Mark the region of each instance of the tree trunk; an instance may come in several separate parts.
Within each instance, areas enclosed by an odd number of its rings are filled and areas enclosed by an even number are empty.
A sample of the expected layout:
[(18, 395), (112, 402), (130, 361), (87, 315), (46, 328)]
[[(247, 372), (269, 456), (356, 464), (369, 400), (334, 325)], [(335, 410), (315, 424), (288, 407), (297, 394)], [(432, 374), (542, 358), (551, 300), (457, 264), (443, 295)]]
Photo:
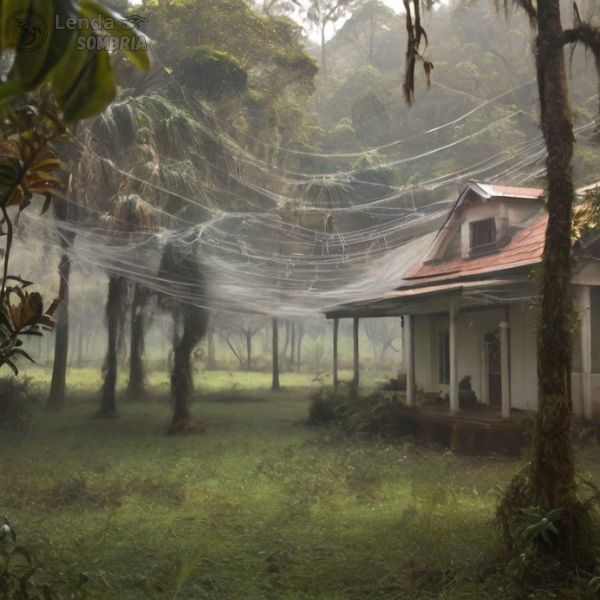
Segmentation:
[(295, 364), (296, 342), (296, 327), (295, 325), (292, 321), (290, 325), (291, 331), (291, 336), (290, 359), (290, 363), (292, 366)]
[(214, 333), (214, 329), (211, 325), (208, 330), (207, 337), (207, 370), (214, 370), (217, 368), (216, 363), (215, 354)]
[(190, 385), (191, 377), (191, 354), (195, 345), (194, 337), (190, 335), (189, 328), (188, 319), (184, 317), (184, 332), (180, 339), (175, 341), (173, 352), (173, 368), (171, 376), (171, 387), (173, 406), (173, 415), (171, 424), (169, 429), (169, 433), (188, 433), (191, 425), (191, 414), (189, 408), (189, 401), (192, 390)]
[(322, 24), (320, 29), (321, 39), (321, 73), (323, 78), (326, 79), (327, 77), (326, 49), (325, 28), (325, 24)]
[(298, 325), (297, 339), (296, 364), (296, 368), (297, 372), (300, 372), (301, 366), (301, 352), (302, 342), (304, 335), (304, 329), (302, 325)]
[(107, 331), (108, 335), (107, 351), (104, 366), (104, 379), (102, 388), (101, 403), (95, 417), (108, 419), (117, 417), (116, 400), (117, 364), (117, 356), (118, 344), (126, 287), (126, 281), (121, 277), (110, 277), (108, 287), (108, 294), (106, 308)]
[(252, 358), (252, 333), (248, 331), (245, 332), (246, 344), (246, 370), (249, 371), (251, 370)]
[(545, 0), (538, 4), (537, 74), (541, 106), (542, 127), (547, 149), (548, 221), (543, 259), (541, 320), (538, 332), (538, 376), (540, 389), (532, 470), (533, 497), (536, 504), (548, 510), (572, 503), (573, 496), (569, 494), (574, 484), (574, 469), (571, 436), (572, 412), (571, 389), (572, 337), (574, 319), (571, 292), (571, 220), (574, 189), (572, 177), (573, 135), (571, 109), (568, 95), (563, 45), (559, 42), (562, 32), (559, 0)]
[(279, 369), (279, 350), (278, 319), (273, 317), (272, 322), (272, 391), (276, 391), (280, 390)]
[(69, 292), (70, 270), (70, 257), (64, 252), (59, 263), (59, 275), (60, 279), (59, 290), (59, 295), (60, 303), (58, 310), (55, 332), (55, 346), (52, 376), (49, 394), (46, 405), (48, 409), (57, 410), (64, 406), (65, 400), (66, 379), (69, 339)]
[(354, 373), (352, 383), (352, 387), (355, 392), (358, 392), (360, 381), (360, 373), (359, 350), (359, 319), (355, 317), (353, 320), (353, 369)]
[(337, 388), (339, 383), (338, 374), (338, 344), (339, 322), (339, 318), (334, 318), (333, 325), (333, 387)]
[(290, 324), (288, 320), (287, 319), (283, 322), (285, 323), (285, 341), (281, 353), (284, 359), (284, 361), (287, 357), (287, 352), (290, 340)]
[(139, 400), (145, 395), (145, 371), (144, 360), (145, 342), (144, 338), (145, 322), (145, 309), (148, 299), (148, 292), (138, 284), (135, 284), (133, 294), (131, 309), (130, 366), (129, 380), (127, 392), (127, 397), (131, 400)]
[(81, 322), (81, 318), (78, 323), (78, 347), (77, 360), (76, 364), (79, 369), (83, 366), (83, 351), (84, 333), (84, 329), (82, 321)]
[(592, 571), (594, 559), (592, 554), (586, 515), (577, 500), (575, 492), (573, 449), (571, 439), (572, 409), (571, 388), (572, 336), (575, 320), (571, 292), (571, 230), (572, 208), (575, 195), (572, 177), (572, 162), (574, 139), (564, 56), (559, 0), (544, 0), (537, 3), (536, 66), (540, 101), (542, 129), (546, 144), (547, 198), (548, 221), (542, 263), (541, 296), (541, 312), (537, 335), (539, 398), (532, 460), (525, 480), (516, 477), (499, 507), (499, 516), (506, 522), (512, 520), (522, 523), (515, 514), (519, 507), (536, 506), (548, 511), (561, 507), (566, 511), (558, 524), (559, 532), (556, 547), (565, 564), (574, 564)]
[(173, 415), (168, 434), (188, 434), (197, 432), (197, 428), (192, 421), (189, 405), (193, 387), (193, 379), (191, 358), (194, 349), (206, 332), (207, 316), (204, 309), (193, 307), (186, 307), (183, 317), (183, 328), (182, 335), (174, 340), (173, 359), (173, 369), (171, 375), (171, 391), (173, 407)]

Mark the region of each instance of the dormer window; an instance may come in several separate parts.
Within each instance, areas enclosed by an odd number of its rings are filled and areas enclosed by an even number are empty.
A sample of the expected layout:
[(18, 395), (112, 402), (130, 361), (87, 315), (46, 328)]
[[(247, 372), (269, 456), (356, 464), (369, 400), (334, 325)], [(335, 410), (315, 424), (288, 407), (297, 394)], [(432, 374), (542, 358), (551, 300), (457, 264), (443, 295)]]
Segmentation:
[(493, 218), (470, 222), (470, 253), (472, 256), (491, 252), (496, 249), (496, 226), (494, 217)]

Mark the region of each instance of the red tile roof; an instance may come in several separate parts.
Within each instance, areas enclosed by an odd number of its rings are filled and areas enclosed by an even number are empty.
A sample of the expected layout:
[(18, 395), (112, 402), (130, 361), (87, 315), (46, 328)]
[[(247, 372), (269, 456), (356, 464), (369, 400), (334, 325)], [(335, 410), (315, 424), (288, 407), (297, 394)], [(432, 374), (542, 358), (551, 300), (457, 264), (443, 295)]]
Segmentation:
[(487, 194), (491, 196), (498, 197), (521, 198), (538, 198), (544, 193), (544, 189), (539, 188), (519, 187), (490, 184), (479, 183), (475, 184)]
[(513, 237), (508, 244), (495, 253), (475, 258), (465, 258), (458, 256), (442, 262), (417, 265), (404, 279), (411, 280), (428, 278), (441, 279), (452, 279), (538, 263), (541, 259), (543, 251), (547, 218), (546, 211), (535, 217), (517, 233)]

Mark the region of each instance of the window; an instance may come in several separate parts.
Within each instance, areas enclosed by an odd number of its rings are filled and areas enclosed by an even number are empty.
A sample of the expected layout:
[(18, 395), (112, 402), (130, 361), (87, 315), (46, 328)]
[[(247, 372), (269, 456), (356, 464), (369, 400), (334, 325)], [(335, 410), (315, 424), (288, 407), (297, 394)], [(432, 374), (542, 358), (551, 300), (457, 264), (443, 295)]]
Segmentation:
[(439, 383), (444, 384), (450, 384), (450, 348), (449, 331), (444, 331), (439, 333), (438, 346), (438, 351)]
[(470, 244), (471, 254), (475, 254), (484, 253), (495, 249), (496, 237), (496, 227), (494, 218), (491, 218), (473, 222), (470, 223)]

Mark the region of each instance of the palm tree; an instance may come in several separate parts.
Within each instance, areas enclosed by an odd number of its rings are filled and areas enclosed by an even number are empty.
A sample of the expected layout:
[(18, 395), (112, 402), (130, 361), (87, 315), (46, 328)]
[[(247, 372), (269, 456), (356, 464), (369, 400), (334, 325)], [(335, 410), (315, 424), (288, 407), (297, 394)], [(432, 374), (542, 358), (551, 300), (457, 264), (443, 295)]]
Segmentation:
[(193, 383), (191, 357), (194, 349), (206, 333), (208, 324), (208, 312), (206, 308), (206, 278), (198, 257), (197, 244), (191, 239), (175, 237), (166, 244), (162, 254), (159, 277), (169, 282), (170, 296), (161, 296), (161, 305), (172, 313), (175, 325), (180, 324), (180, 331), (174, 336), (173, 351), (173, 366), (171, 374), (171, 397), (173, 405), (173, 415), (168, 434), (185, 434), (192, 433), (197, 429), (192, 421), (189, 406)]
[(61, 229), (60, 224), (69, 221), (74, 210), (70, 203), (62, 199), (55, 197), (53, 201), (55, 216), (58, 222), (60, 244), (62, 252), (58, 270), (59, 280), (59, 291), (58, 298), (60, 302), (57, 312), (56, 319), (54, 360), (49, 394), (45, 406), (50, 410), (57, 410), (63, 407), (65, 401), (66, 377), (69, 337), (69, 290), (71, 261), (68, 250), (73, 244), (76, 234), (72, 229)]
[[(205, 122), (210, 118), (201, 105), (194, 105), (193, 112), (185, 110), (163, 93), (148, 91), (136, 96), (125, 95), (90, 123), (80, 134), (81, 158), (74, 176), (85, 191), (81, 200), (90, 211), (103, 213), (111, 234), (138, 233), (150, 227), (174, 227), (182, 223), (191, 224), (204, 220), (207, 215), (205, 208), (213, 200), (202, 191), (211, 177), (211, 168), (207, 157), (219, 156), (223, 148), (205, 133)], [(151, 294), (139, 284), (127, 285), (122, 276), (110, 276), (106, 315), (109, 339), (101, 406), (98, 417), (115, 417), (116, 352), (128, 300), (131, 295), (130, 373), (127, 394), (132, 400), (144, 396), (144, 335), (146, 324), (146, 306)], [(196, 198), (194, 202), (185, 201), (189, 197)]]
[[(96, 414), (96, 418), (113, 418), (117, 417), (116, 400), (117, 354), (124, 318), (130, 284), (121, 274), (109, 274), (108, 294), (105, 308), (108, 336), (107, 351), (103, 370), (104, 376), (100, 406)], [(154, 227), (154, 219), (152, 207), (140, 197), (134, 194), (124, 194), (116, 197), (114, 201), (110, 212), (106, 217), (108, 228), (113, 234), (122, 234), (118, 239), (122, 243), (132, 236), (150, 232)], [(139, 284), (135, 284), (138, 295), (143, 293)], [(135, 356), (138, 361), (137, 368), (141, 367), (141, 356)], [(140, 352), (139, 342), (134, 352)], [(143, 382), (143, 370), (141, 376)]]

